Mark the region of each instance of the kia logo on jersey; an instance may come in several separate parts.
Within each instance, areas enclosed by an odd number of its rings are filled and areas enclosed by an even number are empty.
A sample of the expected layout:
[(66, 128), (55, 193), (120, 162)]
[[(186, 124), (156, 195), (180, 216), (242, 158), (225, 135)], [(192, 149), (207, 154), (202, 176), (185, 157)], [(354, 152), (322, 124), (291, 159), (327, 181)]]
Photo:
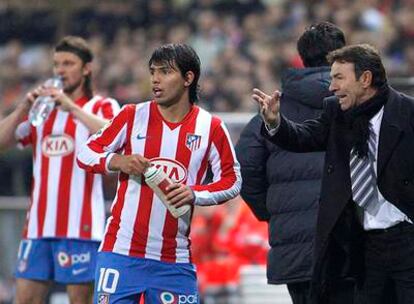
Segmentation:
[(43, 139), (42, 146), (42, 151), (44, 155), (49, 157), (60, 156), (65, 156), (73, 152), (74, 150), (74, 142), (73, 138), (65, 134), (61, 134), (63, 135), (51, 135), (47, 136)]
[(187, 171), (185, 167), (179, 162), (175, 160), (168, 158), (153, 158), (150, 162), (158, 168), (161, 167), (164, 172), (169, 176), (169, 178), (178, 183), (180, 183), (186, 180), (187, 178)]

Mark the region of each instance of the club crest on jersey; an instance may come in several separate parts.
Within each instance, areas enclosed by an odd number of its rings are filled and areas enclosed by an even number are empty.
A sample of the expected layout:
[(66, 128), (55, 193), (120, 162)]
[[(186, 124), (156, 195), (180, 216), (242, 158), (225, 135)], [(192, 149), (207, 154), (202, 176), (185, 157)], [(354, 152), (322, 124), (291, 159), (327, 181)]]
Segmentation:
[(106, 293), (98, 293), (98, 304), (109, 304), (109, 297), (110, 295)]
[(178, 183), (184, 182), (187, 178), (187, 169), (179, 162), (173, 159), (167, 158), (153, 158), (150, 162), (158, 168), (161, 167), (164, 172), (169, 176), (169, 178)]
[(74, 150), (75, 146), (73, 138), (65, 134), (59, 135), (50, 135), (45, 137), (42, 142), (42, 151), (44, 155), (50, 157), (61, 156), (65, 156), (71, 154)]
[(190, 151), (194, 151), (200, 148), (201, 140), (201, 136), (199, 135), (187, 133), (186, 140), (186, 146)]
[(96, 132), (94, 136), (97, 137), (101, 135), (111, 124), (113, 120), (112, 118), (111, 120), (108, 121), (110, 122), (108, 122), (100, 129)]
[(24, 260), (20, 260), (18, 263), (18, 270), (19, 272), (23, 272), (26, 271), (27, 267), (27, 260), (23, 259)]

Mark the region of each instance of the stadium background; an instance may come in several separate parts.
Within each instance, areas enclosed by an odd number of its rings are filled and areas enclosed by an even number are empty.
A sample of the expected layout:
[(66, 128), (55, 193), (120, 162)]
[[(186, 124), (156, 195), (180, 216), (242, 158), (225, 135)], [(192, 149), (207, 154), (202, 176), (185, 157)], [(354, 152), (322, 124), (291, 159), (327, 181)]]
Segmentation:
[[(100, 93), (116, 98), (121, 104), (148, 100), (152, 94), (146, 65), (151, 51), (160, 44), (170, 42), (186, 42), (195, 48), (202, 60), (201, 95), (201, 106), (220, 115), (228, 124), (233, 140), (237, 141), (240, 131), (257, 109), (250, 98), (252, 87), (258, 87), (269, 92), (280, 86), (280, 77), (285, 69), (291, 67), (301, 68), (302, 64), (295, 47), (297, 38), (307, 25), (316, 21), (328, 20), (338, 25), (345, 31), (348, 44), (367, 42), (378, 48), (383, 56), (390, 81), (393, 86), (410, 94), (414, 92), (414, 0), (373, 0), (357, 1), (335, 0), (318, 1), (278, 0), (134, 0), (69, 1), (61, 0), (0, 0), (0, 118), (10, 112), (27, 91), (51, 75), (51, 46), (61, 37), (68, 34), (80, 35), (88, 39), (95, 53), (94, 70), (95, 89)], [(284, 289), (278, 293), (279, 300), (273, 297), (275, 286), (265, 289), (248, 282), (249, 278), (256, 282), (260, 281), (253, 275), (256, 270), (264, 285), (263, 268), (242, 267), (242, 274), (237, 273), (241, 265), (264, 264), (266, 248), (266, 226), (254, 220), (242, 202), (236, 201), (224, 206), (198, 209), (192, 228), (194, 253), (200, 272), (201, 287), (206, 296), (205, 303), (265, 303), (264, 294), (275, 303), (289, 303)], [(30, 188), (31, 168), (30, 151), (12, 150), (0, 154), (0, 303), (11, 303), (13, 291), (12, 273)], [(105, 179), (106, 198), (109, 202), (114, 194), (115, 178), (110, 176)], [(246, 284), (257, 293), (248, 299)], [(64, 298), (54, 297), (54, 303), (64, 303)]]

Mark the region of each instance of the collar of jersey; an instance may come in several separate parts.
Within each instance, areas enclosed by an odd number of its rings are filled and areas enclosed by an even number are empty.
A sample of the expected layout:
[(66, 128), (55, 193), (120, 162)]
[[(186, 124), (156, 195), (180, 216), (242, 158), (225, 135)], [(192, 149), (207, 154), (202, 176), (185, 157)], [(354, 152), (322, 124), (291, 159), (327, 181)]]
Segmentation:
[(180, 122), (170, 122), (165, 119), (160, 112), (155, 101), (152, 101), (151, 105), (157, 117), (161, 120), (172, 130), (174, 130), (174, 129), (195, 117), (198, 111), (198, 107), (192, 104), (189, 111), (186, 115)]

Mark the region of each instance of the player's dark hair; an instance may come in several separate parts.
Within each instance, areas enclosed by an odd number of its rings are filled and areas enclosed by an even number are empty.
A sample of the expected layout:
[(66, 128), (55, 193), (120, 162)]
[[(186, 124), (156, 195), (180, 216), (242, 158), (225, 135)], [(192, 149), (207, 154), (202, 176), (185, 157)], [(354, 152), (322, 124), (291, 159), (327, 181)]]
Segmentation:
[(185, 74), (189, 71), (194, 72), (194, 79), (189, 88), (189, 99), (192, 104), (198, 101), (198, 93), (199, 89), (198, 82), (200, 75), (200, 60), (197, 54), (191, 46), (184, 44), (167, 44), (159, 47), (153, 52), (149, 61), (149, 67), (154, 63), (162, 63), (166, 64), (171, 67), (177, 67), (184, 78)]

